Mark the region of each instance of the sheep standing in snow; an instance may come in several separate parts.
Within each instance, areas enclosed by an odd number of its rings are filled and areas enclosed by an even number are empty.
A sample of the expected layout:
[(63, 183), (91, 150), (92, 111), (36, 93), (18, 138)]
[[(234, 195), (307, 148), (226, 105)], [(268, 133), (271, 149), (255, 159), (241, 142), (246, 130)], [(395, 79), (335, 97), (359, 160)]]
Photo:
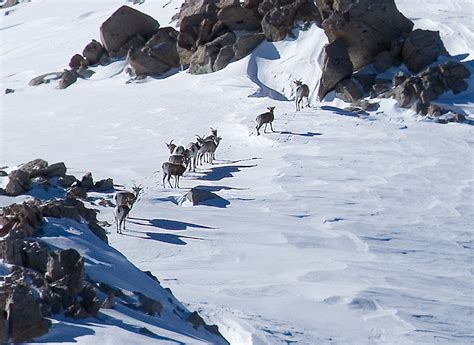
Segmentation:
[[(307, 105), (309, 108), (309, 89), (308, 85), (302, 83), (301, 79), (299, 80), (294, 80), (293, 82), (296, 86), (296, 95), (295, 99), (296, 107), (296, 111), (298, 111), (303, 108), (303, 98), (306, 97), (307, 101)], [(300, 102), (301, 104), (301, 109), (300, 106)]]
[(264, 131), (264, 133), (268, 133), (266, 131), (267, 124), (271, 124), (270, 125), (272, 132), (276, 132), (273, 130), (272, 123), (274, 120), (274, 111), (275, 107), (267, 107), (268, 111), (259, 115), (256, 117), (256, 121), (257, 125), (256, 124), (257, 135), (260, 135), (259, 129), (265, 124)]
[(162, 165), (163, 179), (163, 187), (165, 187), (165, 179), (167, 179), (168, 183), (171, 188), (173, 188), (173, 187), (170, 182), (170, 178), (174, 175), (175, 181), (175, 187), (179, 189), (179, 178), (183, 175), (187, 168), (187, 164), (186, 163), (178, 164), (168, 162), (164, 162)]
[(126, 205), (129, 209), (129, 213), (135, 203), (138, 199), (139, 195), (143, 189), (143, 187), (134, 185), (132, 188), (132, 192), (128, 191), (117, 191), (114, 195), (113, 199), (114, 199), (116, 205)]
[(126, 226), (125, 225), (126, 219), (130, 211), (130, 207), (126, 205), (116, 205), (114, 210), (115, 222), (116, 220), (117, 233), (121, 234), (122, 232), (122, 225), (124, 230), (126, 230)]

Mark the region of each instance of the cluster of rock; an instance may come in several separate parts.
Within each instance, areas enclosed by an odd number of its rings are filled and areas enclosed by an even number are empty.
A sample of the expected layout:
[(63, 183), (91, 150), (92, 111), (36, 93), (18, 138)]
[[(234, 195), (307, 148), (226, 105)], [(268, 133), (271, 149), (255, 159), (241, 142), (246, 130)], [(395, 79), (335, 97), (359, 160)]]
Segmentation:
[[(430, 107), (430, 103), (443, 93), (451, 90), (454, 94), (465, 91), (469, 85), (463, 80), (469, 78), (470, 72), (463, 64), (456, 62), (449, 62), (431, 68), (427, 68), (443, 56), (449, 57), (438, 32), (418, 29), (412, 31), (413, 23), (398, 11), (393, 0), (315, 0), (323, 18), (322, 26), (330, 42), (324, 47), (322, 73), (318, 94), (319, 99), (323, 99), (328, 93), (334, 90), (337, 98), (353, 103), (361, 99), (366, 95), (388, 97), (395, 97), (401, 107), (413, 107), (419, 113), (436, 115), (440, 113), (439, 108)], [(395, 66), (405, 65), (414, 75), (408, 76), (398, 74), (391, 80), (377, 79), (377, 74), (365, 74), (361, 70), (372, 63), (376, 72), (382, 73)], [(462, 116), (455, 116), (454, 119), (462, 119)]]
[[(9, 174), (7, 187), (2, 193), (13, 196), (27, 193), (35, 183), (37, 188), (66, 187), (64, 198), (52, 198), (48, 200), (35, 199), (6, 207), (0, 208), (0, 257), (8, 266), (9, 273), (0, 277), (0, 342), (25, 342), (46, 334), (51, 326), (49, 318), (58, 314), (77, 319), (97, 316), (101, 308), (113, 308), (118, 303), (148, 315), (160, 315), (164, 307), (162, 303), (136, 291), (125, 291), (101, 282), (94, 281), (87, 275), (84, 259), (76, 249), (53, 250), (41, 239), (42, 229), (45, 219), (69, 219), (81, 226), (87, 226), (101, 241), (108, 242), (106, 231), (99, 224), (96, 210), (87, 208), (74, 191), (74, 187), (87, 191), (114, 190), (111, 178), (95, 182), (89, 172), (80, 180), (71, 175), (67, 175), (64, 163), (49, 164), (45, 160), (37, 159), (23, 165)], [(209, 332), (221, 337), (217, 327), (206, 325), (197, 313), (191, 313), (179, 306), (169, 290), (170, 296), (167, 301), (173, 306), (173, 313), (182, 319), (191, 323), (194, 328), (202, 327)], [(143, 327), (139, 333), (153, 335), (150, 331)], [(159, 283), (157, 279), (149, 272), (145, 273)], [(0, 176), (6, 178), (7, 174), (3, 172)]]

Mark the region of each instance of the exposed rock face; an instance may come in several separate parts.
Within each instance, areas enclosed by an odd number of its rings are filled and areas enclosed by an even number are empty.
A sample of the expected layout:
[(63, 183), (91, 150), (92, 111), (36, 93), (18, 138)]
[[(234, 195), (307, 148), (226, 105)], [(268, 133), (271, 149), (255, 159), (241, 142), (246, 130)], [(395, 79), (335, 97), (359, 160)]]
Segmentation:
[(223, 7), (217, 14), (217, 18), (229, 28), (232, 30), (236, 30), (255, 31), (261, 28), (260, 20), (252, 9), (245, 8), (237, 4), (238, 5)]
[(117, 51), (131, 39), (136, 36), (139, 35), (147, 40), (153, 36), (159, 28), (159, 24), (156, 20), (149, 16), (128, 6), (122, 6), (107, 19), (100, 27), (101, 39), (103, 45), (108, 53)]
[(39, 307), (33, 296), (31, 289), (27, 286), (22, 284), (17, 286), (9, 291), (7, 290), (8, 296), (5, 302), (4, 309), (8, 315), (7, 319), (8, 321), (10, 338), (12, 342), (22, 342), (29, 341), (34, 338), (45, 334), (48, 332), (50, 323), (47, 319), (43, 318)]
[(196, 52), (192, 55), (189, 70), (191, 74), (201, 74), (210, 73), (218, 70), (214, 64), (221, 50), (225, 47), (230, 45), (231, 46), (235, 43), (236, 37), (232, 32), (228, 32), (211, 42), (199, 47)]
[(159, 75), (169, 70), (169, 66), (157, 59), (152, 56), (149, 48), (145, 47), (141, 49), (137, 49), (131, 48), (128, 52), (127, 58), (134, 72), (138, 76)]
[(20, 169), (12, 172), (9, 176), (9, 181), (5, 189), (5, 194), (12, 196), (16, 196), (24, 193), (31, 189), (31, 183), (29, 175), (26, 171)]
[(371, 63), (378, 54), (385, 50), (390, 50), (392, 41), (405, 34), (410, 32), (413, 27), (413, 23), (399, 12), (396, 7), (394, 0), (380, 0), (340, 1), (336, 0), (332, 1), (321, 1), (316, 2), (321, 11), (324, 20), (322, 25), (331, 43), (338, 38), (342, 40), (347, 48), (354, 70), (356, 70)]
[(233, 45), (234, 53), (234, 57), (236, 61), (248, 55), (253, 50), (261, 43), (265, 40), (265, 34), (261, 33), (252, 34), (243, 36), (239, 36), (236, 40), (235, 44)]
[(82, 66), (84, 64), (86, 64), (86, 62), (83, 56), (79, 54), (75, 54), (71, 59), (69, 63), (69, 67), (72, 68), (78, 68)]
[(352, 79), (346, 79), (337, 84), (336, 89), (335, 88), (336, 93), (336, 97), (337, 97), (349, 103), (353, 103), (357, 101), (363, 97), (363, 91), (356, 81)]
[(341, 40), (336, 40), (324, 46), (324, 53), (322, 71), (323, 71), (318, 91), (318, 98), (321, 100), (342, 80), (350, 77), (353, 71), (353, 66), (345, 45)]
[(93, 39), (90, 43), (87, 44), (83, 50), (82, 55), (87, 59), (88, 65), (94, 65), (100, 62), (102, 55), (106, 52), (104, 47), (103, 47), (101, 43)]
[(142, 294), (138, 294), (139, 298), (140, 306), (139, 304), (138, 310), (139, 310), (146, 314), (151, 315), (155, 315), (158, 314), (159, 316), (163, 308), (162, 304), (158, 301), (152, 299)]
[(418, 102), (424, 106), (428, 106), (434, 100), (445, 92), (450, 91), (454, 93), (459, 93), (466, 90), (469, 85), (463, 80), (470, 77), (470, 71), (461, 63), (450, 61), (428, 69), (414, 76), (408, 78), (403, 82), (392, 90), (385, 93), (385, 97), (394, 97), (398, 102), (399, 106), (406, 108), (412, 107), (413, 102)]
[(270, 10), (265, 14), (261, 23), (262, 29), (265, 36), (267, 40), (272, 41), (279, 41), (284, 39), (293, 25), (296, 13), (306, 0), (296, 0), (292, 2), (283, 6), (275, 7)]
[(449, 54), (445, 48), (438, 31), (433, 31), (417, 29), (411, 32), (405, 40), (401, 53), (405, 64), (412, 72), (417, 73), (421, 71), (435, 61), (441, 56), (449, 56)]
[(177, 49), (177, 41), (179, 32), (174, 29), (170, 27), (160, 28), (157, 32), (145, 45), (150, 49), (150, 55), (155, 58), (167, 65), (171, 68), (175, 67), (179, 67), (180, 63), (179, 55)]
[(59, 89), (64, 89), (68, 87), (77, 81), (78, 76), (75, 70), (64, 70), (64, 71), (61, 75), (61, 77), (58, 85)]

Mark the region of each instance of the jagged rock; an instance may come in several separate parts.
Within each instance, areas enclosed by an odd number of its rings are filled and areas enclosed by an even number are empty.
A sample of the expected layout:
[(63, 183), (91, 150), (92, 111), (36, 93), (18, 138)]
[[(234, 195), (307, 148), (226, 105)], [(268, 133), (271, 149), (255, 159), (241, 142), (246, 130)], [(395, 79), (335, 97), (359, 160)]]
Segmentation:
[(322, 70), (322, 74), (318, 91), (318, 98), (321, 100), (342, 80), (350, 77), (353, 71), (353, 66), (350, 60), (348, 52), (344, 43), (340, 40), (336, 40), (324, 46), (324, 53)]
[(261, 28), (260, 19), (258, 18), (253, 10), (240, 6), (240, 4), (236, 4), (238, 5), (223, 7), (217, 14), (217, 18), (232, 30), (258, 31)]
[(433, 31), (417, 29), (411, 32), (406, 39), (401, 52), (405, 65), (413, 72), (418, 73), (437, 60), (440, 55), (449, 56), (449, 54), (445, 48), (438, 31)]
[(79, 186), (73, 186), (67, 190), (67, 196), (71, 198), (80, 199), (87, 199), (87, 191), (83, 188)]
[(162, 304), (160, 302), (150, 298), (142, 294), (138, 293), (139, 301), (140, 304), (138, 308), (138, 310), (139, 310), (146, 314), (151, 315), (156, 315), (156, 314), (160, 315), (163, 308)]
[(308, 26), (311, 22), (315, 22), (319, 28), (322, 24), (322, 19), (319, 11), (314, 1), (310, 0), (306, 1), (300, 6), (295, 15), (294, 22), (304, 22), (303, 30), (305, 29), (305, 25)]
[(10, 196), (17, 196), (23, 194), (31, 189), (31, 183), (29, 173), (21, 169), (19, 169), (10, 173), (8, 182), (5, 188), (5, 193)]
[(246, 56), (253, 50), (261, 43), (265, 40), (265, 35), (262, 33), (256, 33), (254, 34), (241, 36), (237, 37), (235, 44), (233, 45), (234, 53), (234, 57), (236, 61)]
[(232, 45), (230, 45), (223, 47), (219, 52), (213, 66), (213, 70), (216, 71), (220, 70), (226, 67), (231, 61), (234, 57), (235, 56), (234, 49)]
[(47, 265), (49, 256), (49, 250), (48, 246), (44, 243), (39, 241), (23, 241), (23, 245), (21, 248), (21, 252), (23, 259), (23, 266), (37, 271), (41, 273), (45, 273), (47, 269)]
[(442, 75), (447, 87), (455, 94), (465, 91), (468, 87), (468, 84), (463, 79), (468, 79), (471, 75), (471, 73), (463, 64), (458, 62), (449, 61), (441, 64), (437, 67), (440, 74)]
[(389, 82), (381, 80), (376, 79), (375, 83), (370, 91), (370, 97), (374, 98), (384, 94), (385, 93), (391, 90), (391, 82)]
[(56, 80), (61, 78), (63, 72), (50, 72), (52, 73), (47, 73), (34, 78), (27, 84), (31, 86), (36, 86), (44, 83), (48, 83), (52, 81), (52, 80)]
[(160, 28), (157, 32), (145, 45), (150, 48), (150, 55), (155, 58), (167, 65), (171, 68), (175, 67), (179, 67), (180, 63), (180, 59), (177, 48), (177, 41), (179, 32), (174, 29), (170, 27)]
[(79, 68), (82, 66), (87, 64), (87, 63), (83, 56), (79, 54), (75, 54), (70, 60), (69, 65), (70, 68), (75, 69)]
[[(3, 9), (15, 6), (15, 5), (19, 4), (19, 0), (6, 0), (1, 6), (0, 4), (0, 8)], [(5, 16), (7, 13), (9, 12), (5, 12)]]
[(396, 7), (394, 0), (362, 0), (355, 2), (348, 2), (336, 1), (336, 7), (331, 3), (321, 4), (324, 1), (320, 0), (316, 3), (321, 11), (324, 19), (322, 25), (330, 42), (340, 39), (344, 42), (355, 71), (373, 62), (374, 58), (381, 52), (390, 49), (393, 40), (411, 31), (413, 27), (413, 23), (401, 14)]
[(59, 86), (58, 84), (59, 89), (64, 89), (68, 87), (77, 81), (78, 76), (75, 70), (64, 70), (64, 71), (61, 75), (61, 77), (59, 81)]
[(87, 44), (82, 53), (83, 56), (87, 59), (88, 65), (94, 65), (100, 62), (102, 56), (105, 52), (105, 48), (103, 47), (101, 43), (93, 39), (90, 43)]
[(336, 93), (336, 97), (346, 102), (351, 103), (355, 102), (363, 97), (363, 91), (356, 81), (352, 79), (346, 79), (338, 83), (335, 89)]
[(374, 68), (380, 73), (384, 72), (389, 69), (397, 63), (394, 59), (389, 51), (385, 50), (380, 53), (375, 57), (374, 62)]
[(178, 13), (172, 17), (172, 21), (176, 21), (177, 26), (179, 26), (182, 30), (182, 23), (185, 18), (191, 16), (198, 14), (208, 14), (215, 13), (219, 8), (223, 8), (227, 6), (231, 6), (239, 4), (239, 0), (187, 0), (182, 3), (179, 13)]
[(106, 298), (103, 303), (102, 302), (101, 308), (109, 309), (113, 309), (113, 308), (115, 304), (115, 295), (112, 293), (110, 293)]
[(42, 159), (37, 159), (33, 160), (21, 165), (20, 169), (25, 171), (28, 172), (31, 177), (35, 177), (42, 174), (36, 174), (37, 171), (42, 171), (48, 167), (48, 162)]
[(204, 45), (200, 46), (191, 58), (189, 70), (191, 74), (201, 74), (210, 73), (215, 71), (214, 67), (214, 63), (216, 60), (218, 55), (222, 48), (229, 45), (233, 45), (236, 39), (235, 34), (229, 32), (219, 37), (213, 41)]
[(88, 172), (83, 176), (79, 185), (82, 188), (87, 191), (93, 188), (94, 184), (93, 178), (91, 172)]
[[(97, 294), (96, 290), (92, 284), (86, 283), (83, 288), (79, 295), (80, 299), (80, 304), (81, 308), (85, 311), (85, 317), (96, 317), (99, 311), (101, 304)], [(84, 316), (84, 314), (80, 316)]]
[(153, 36), (159, 28), (159, 23), (154, 18), (132, 8), (127, 6), (122, 6), (107, 19), (100, 27), (101, 39), (103, 45), (109, 54), (118, 50), (132, 38), (138, 35), (142, 36), (146, 41)]
[(400, 71), (396, 73), (393, 79), (393, 85), (396, 87), (403, 83), (408, 77), (408, 76), (401, 71)]
[(187, 318), (187, 321), (191, 322), (191, 325), (192, 323), (194, 329), (198, 329), (199, 327), (204, 325), (205, 323), (201, 316), (195, 311), (191, 313), (190, 313)]
[[(30, 178), (34, 178), (40, 176), (44, 176), (49, 178), (57, 176), (65, 176), (67, 169), (64, 162), (59, 162), (48, 166), (48, 163), (42, 160), (38, 160), (44, 162), (47, 166), (38, 166), (40, 165), (26, 167), (25, 165), (21, 167), (21, 169), (29, 172)], [(29, 164), (36, 161), (33, 161), (29, 163), (26, 163)]]
[(106, 179), (100, 180), (95, 183), (93, 189), (94, 191), (98, 192), (102, 192), (109, 191), (114, 189), (114, 185), (113, 180), (112, 178), (108, 178)]
[(88, 79), (94, 75), (95, 73), (93, 70), (85, 68), (81, 66), (81, 67), (75, 70), (76, 73), (78, 77), (84, 79)]
[(50, 323), (47, 319), (43, 318), (39, 307), (33, 296), (31, 289), (25, 285), (18, 285), (11, 290), (6, 302), (5, 307), (8, 317), (9, 328), (11, 340), (13, 342), (26, 342), (30, 341), (34, 338), (41, 336), (47, 333), (49, 329)]
[(130, 48), (128, 52), (127, 58), (134, 73), (138, 77), (159, 75), (164, 73), (171, 68), (166, 64), (152, 56), (148, 47), (141, 48), (143, 49), (138, 49)]
[(372, 88), (375, 83), (376, 79), (376, 74), (375, 74), (374, 74), (355, 73), (352, 77), (354, 79), (361, 85), (365, 92), (369, 92)]
[(60, 177), (59, 176), (58, 183), (59, 185), (64, 188), (68, 188), (73, 185), (73, 184), (78, 182), (78, 180), (72, 175), (65, 175)]
[(291, 3), (283, 6), (273, 8), (266, 13), (262, 19), (261, 26), (267, 40), (272, 41), (279, 41), (284, 39), (293, 25), (296, 13), (305, 1), (306, 0), (295, 0)]
[[(25, 202), (21, 204), (15, 204), (3, 208), (0, 217), (1, 232), (2, 236), (9, 235), (8, 238), (12, 239), (16, 239), (33, 236), (42, 224), (42, 218), (40, 209), (36, 205), (34, 201), (32, 202)], [(5, 260), (9, 263), (8, 259)]]
[(50, 253), (47, 265), (47, 271), (45, 275), (46, 279), (49, 281), (59, 285), (66, 285), (68, 293), (73, 299), (83, 289), (84, 277), (84, 260), (75, 249), (68, 249), (52, 252)]

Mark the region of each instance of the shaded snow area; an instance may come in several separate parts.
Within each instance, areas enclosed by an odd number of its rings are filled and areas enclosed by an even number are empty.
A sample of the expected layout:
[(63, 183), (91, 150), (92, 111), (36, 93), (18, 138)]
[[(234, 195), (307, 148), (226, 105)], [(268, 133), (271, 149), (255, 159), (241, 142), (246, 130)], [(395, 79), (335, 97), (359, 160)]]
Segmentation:
[[(82, 228), (57, 220), (46, 223), (44, 239), (51, 245), (63, 248), (74, 246), (86, 259), (86, 272), (125, 290), (136, 290), (166, 301), (154, 283), (132, 265), (154, 274), (189, 310), (197, 310), (209, 324), (217, 324), (222, 335), (233, 344), (466, 344), (474, 342), (473, 318), (474, 130), (473, 76), (468, 90), (458, 95), (447, 94), (438, 102), (462, 110), (467, 116), (467, 122), (442, 125), (419, 118), (413, 111), (398, 108), (392, 99), (380, 100), (381, 108), (362, 117), (342, 109), (347, 105), (338, 100), (320, 103), (311, 96), (311, 107), (295, 113), (291, 80), (302, 78), (314, 94), (321, 72), (317, 60), (327, 37), (316, 25), (281, 42), (261, 44), (251, 55), (213, 74), (194, 76), (184, 71), (163, 79), (148, 78), (139, 83), (125, 84), (124, 61), (94, 68), (96, 73), (90, 80), (79, 80), (67, 90), (57, 90), (54, 83), (30, 87), (27, 81), (43, 73), (59, 71), (93, 38), (99, 39), (99, 26), (125, 1), (33, 1), (15, 6), (1, 21), (1, 89), (0, 166), (12, 167), (39, 157), (51, 162), (64, 161), (71, 174), (79, 176), (91, 170), (97, 180), (108, 177), (130, 189), (134, 183), (144, 185), (144, 192), (132, 210), (123, 235), (116, 234), (112, 207), (100, 207), (99, 220), (109, 222), (111, 249)], [(55, 320), (56, 327), (39, 342), (91, 344), (194, 343), (205, 342), (191, 328), (183, 330), (164, 316), (161, 323), (123, 307), (103, 312), (98, 320)], [(398, 8), (420, 28), (439, 30), (447, 49), (473, 71), (474, 41), (473, 4), (468, 0), (419, 0), (397, 0)], [(161, 187), (161, 164), (169, 158), (165, 142), (173, 141), (184, 146), (198, 135), (210, 135), (210, 127), (217, 128), (222, 139), (213, 165), (205, 164), (184, 175), (178, 190)], [(156, 0), (134, 6), (167, 26), (182, 1)], [(223, 198), (205, 205), (193, 206), (180, 202), (190, 188), (200, 186)], [(269, 106), (275, 106), (274, 133), (256, 136), (254, 119)], [(145, 326), (159, 336), (137, 335), (134, 329)], [(0, 206), (12, 203), (12, 198), (0, 197)], [(4, 88), (16, 89), (15, 93), (3, 95)], [(0, 187), (7, 182), (0, 176)]]

